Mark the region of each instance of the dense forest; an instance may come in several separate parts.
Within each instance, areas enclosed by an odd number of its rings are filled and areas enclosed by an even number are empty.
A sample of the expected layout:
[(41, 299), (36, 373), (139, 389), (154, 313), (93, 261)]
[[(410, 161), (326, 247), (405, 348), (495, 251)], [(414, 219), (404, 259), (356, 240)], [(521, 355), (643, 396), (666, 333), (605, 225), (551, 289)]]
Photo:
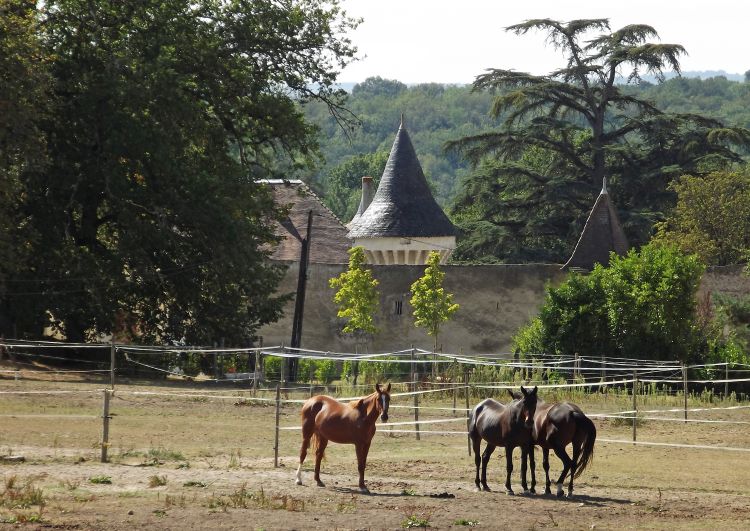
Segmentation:
[[(359, 202), (360, 176), (370, 174), (377, 179), (382, 171), (402, 113), (428, 180), (439, 203), (455, 220), (461, 222), (454, 205), (472, 171), (470, 162), (456, 151), (445, 151), (446, 143), (499, 128), (504, 117), (491, 118), (490, 111), (495, 94), (490, 91), (479, 91), (470, 86), (431, 84), (407, 85), (398, 81), (375, 77), (353, 86), (346, 105), (360, 122), (352, 129), (341, 128), (322, 104), (314, 102), (304, 107), (307, 118), (321, 129), (319, 139), (324, 159), (319, 171), (309, 179), (313, 187), (320, 192), (329, 207), (346, 222), (351, 218)], [(718, 120), (728, 126), (750, 127), (750, 80), (733, 81), (724, 76), (706, 78), (672, 77), (661, 83), (647, 81), (646, 75), (640, 83), (618, 85), (624, 94), (646, 101), (665, 112), (697, 115)], [(575, 223), (570, 234), (578, 233), (585, 218)], [(523, 261), (525, 257), (516, 255), (500, 261), (517, 260)], [(561, 253), (569, 252), (575, 242), (574, 236), (568, 246)], [(740, 148), (738, 152), (747, 159), (747, 151)], [(491, 258), (481, 261), (496, 261)]]

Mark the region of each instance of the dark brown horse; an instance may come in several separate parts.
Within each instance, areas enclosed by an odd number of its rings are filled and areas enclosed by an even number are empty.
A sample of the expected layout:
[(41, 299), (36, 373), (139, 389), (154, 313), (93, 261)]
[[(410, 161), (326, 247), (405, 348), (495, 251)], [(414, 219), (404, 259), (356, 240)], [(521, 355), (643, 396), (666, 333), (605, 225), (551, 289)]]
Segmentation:
[[(521, 446), (522, 454), (521, 475), (524, 492), (528, 492), (526, 479), (527, 461), (527, 453), (530, 448), (533, 453), (532, 429), (537, 400), (537, 388), (527, 392), (522, 386), (522, 395), (520, 399), (513, 400), (507, 406), (493, 399), (487, 399), (475, 406), (470, 415), (469, 432), (473, 447), (476, 469), (475, 483), (478, 490), (490, 491), (486, 479), (486, 469), (491, 456), (497, 446), (504, 446), (506, 454), (506, 493), (513, 495), (510, 479), (513, 468), (512, 455), (514, 447)], [(480, 483), (479, 469), (480, 465), (480, 449), (482, 438), (488, 443), (481, 457), (482, 470)]]
[(296, 476), (296, 484), (302, 485), (301, 473), (302, 465), (306, 457), (308, 448), (312, 438), (315, 455), (314, 477), (318, 486), (325, 486), (320, 479), (320, 464), (329, 441), (345, 444), (354, 444), (357, 456), (359, 476), (359, 490), (363, 493), (370, 493), (365, 485), (364, 476), (367, 457), (372, 439), (376, 431), (375, 424), (379, 415), (383, 422), (387, 422), (391, 387), (390, 383), (383, 390), (380, 384), (376, 384), (374, 393), (346, 404), (342, 403), (331, 397), (322, 395), (312, 397), (306, 401), (302, 408), (302, 446), (300, 452), (300, 461)]
[[(536, 412), (534, 417), (533, 440), (535, 444), (540, 446), (543, 452), (543, 467), (546, 475), (545, 494), (551, 494), (549, 471), (549, 451), (553, 450), (563, 464), (563, 470), (557, 481), (557, 496), (564, 496), (563, 484), (568, 472), (570, 476), (568, 496), (572, 496), (573, 490), (573, 480), (579, 477), (593, 459), (594, 446), (596, 438), (596, 428), (594, 424), (577, 405), (567, 402), (547, 404), (540, 400), (536, 408)], [(536, 483), (533, 449), (530, 454), (531, 464), (532, 492)], [(566, 446), (572, 444), (572, 458), (566, 453)], [(511, 391), (511, 396), (517, 399), (520, 395)]]

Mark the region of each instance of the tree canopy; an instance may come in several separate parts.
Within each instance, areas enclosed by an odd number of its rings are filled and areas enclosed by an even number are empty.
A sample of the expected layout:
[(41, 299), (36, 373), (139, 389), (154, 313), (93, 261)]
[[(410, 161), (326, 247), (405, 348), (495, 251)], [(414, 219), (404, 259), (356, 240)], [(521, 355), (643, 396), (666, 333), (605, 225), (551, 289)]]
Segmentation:
[[(337, 3), (317, 0), (198, 2), (184, 0), (100, 1), (94, 10), (86, 0), (50, 0), (31, 10), (34, 24), (28, 43), (39, 42), (52, 79), (53, 96), (38, 95), (34, 105), (52, 102), (48, 115), (35, 122), (47, 146), (48, 162), (46, 168), (25, 168), (20, 177), (23, 188), (23, 224), (36, 230), (23, 242), (35, 260), (9, 274), (1, 309), (9, 326), (1, 332), (36, 335), (49, 324), (72, 340), (113, 332), (144, 340), (207, 342), (221, 338), (243, 343), (259, 325), (278, 317), (284, 297), (271, 296), (283, 272), (266, 261), (274, 240), (273, 221), (282, 215), (258, 180), (282, 175), (288, 178), (311, 165), (318, 153), (315, 132), (296, 104), (314, 98), (333, 111), (341, 110), (335, 75), (356, 53), (345, 33), (358, 24), (343, 13)], [(32, 84), (21, 70), (18, 78)]]
[(350, 333), (358, 337), (377, 332), (377, 328), (374, 323), (374, 318), (378, 308), (379, 295), (377, 290), (378, 282), (373, 276), (372, 271), (366, 267), (364, 248), (359, 245), (348, 250), (350, 256), (348, 270), (342, 273), (337, 277), (330, 279), (329, 284), (336, 292), (333, 299), (338, 306), (337, 316), (347, 321), (341, 330), (345, 333)]
[(746, 168), (742, 171), (717, 171), (704, 176), (684, 175), (672, 183), (671, 188), (677, 193), (677, 203), (664, 222), (658, 223), (655, 240), (675, 244), (684, 252), (697, 254), (706, 265), (730, 265), (746, 261), (750, 247), (750, 174)]
[[(606, 176), (630, 241), (638, 245), (649, 240), (653, 224), (673, 202), (673, 195), (668, 188), (669, 181), (683, 173), (701, 174), (742, 160), (733, 147), (750, 147), (750, 131), (742, 127), (726, 126), (716, 118), (690, 113), (666, 113), (618, 83), (636, 83), (647, 73), (662, 79), (666, 68), (679, 72), (679, 57), (686, 52), (681, 45), (652, 43), (658, 36), (654, 28), (638, 23), (611, 32), (607, 19), (574, 20), (566, 23), (548, 19), (536, 19), (506, 28), (519, 35), (538, 30), (546, 33), (548, 43), (565, 55), (565, 65), (545, 76), (493, 68), (476, 78), (473, 90), (496, 94), (490, 113), (502, 122), (499, 130), (466, 136), (447, 145), (463, 154), (478, 168), (463, 183), (452, 213), (471, 237), (457, 249), (456, 258), (478, 260), (537, 259), (564, 262), (576, 241), (570, 232), (578, 233)], [(492, 232), (499, 245), (493, 247), (475, 234)]]
[(649, 359), (684, 360), (698, 355), (701, 340), (697, 293), (704, 267), (696, 255), (683, 255), (676, 247), (649, 243), (638, 252), (631, 250), (625, 258), (612, 253), (608, 268), (597, 264), (592, 273), (585, 276), (573, 273), (559, 287), (547, 287), (547, 295), (539, 316), (529, 325), (518, 333), (514, 341), (518, 349), (525, 354), (546, 353), (550, 354), (596, 356), (602, 355)]
[(440, 256), (438, 252), (432, 251), (429, 255), (423, 276), (416, 280), (411, 286), (410, 290), (412, 294), (410, 303), (414, 309), (415, 326), (425, 328), (427, 332), (434, 340), (434, 352), (438, 347), (438, 336), (441, 325), (450, 319), (455, 312), (459, 309), (459, 305), (453, 302), (453, 295), (445, 291), (443, 284), (445, 273), (440, 270)]

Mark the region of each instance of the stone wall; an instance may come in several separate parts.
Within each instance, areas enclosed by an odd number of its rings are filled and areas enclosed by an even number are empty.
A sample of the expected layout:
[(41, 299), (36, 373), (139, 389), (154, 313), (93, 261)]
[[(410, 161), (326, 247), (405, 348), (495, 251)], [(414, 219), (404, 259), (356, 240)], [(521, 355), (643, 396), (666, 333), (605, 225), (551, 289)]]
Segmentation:
[[(515, 331), (536, 314), (543, 300), (545, 284), (549, 281), (557, 282), (564, 278), (559, 265), (488, 265), (468, 266), (446, 265), (441, 268), (446, 274), (444, 287), (461, 307), (451, 321), (443, 325), (438, 340), (443, 352), (488, 353), (506, 352), (510, 350), (510, 340)], [(423, 329), (414, 327), (409, 292), (411, 284), (424, 273), (424, 266), (370, 266), (379, 282), (380, 310), (375, 323), (380, 329), (370, 348), (375, 353), (407, 348), (413, 344), (416, 348), (432, 349), (433, 340)], [(346, 270), (346, 265), (332, 264), (311, 264), (309, 269), (302, 336), (302, 346), (309, 349), (337, 351), (353, 351), (353, 341), (339, 332), (343, 322), (336, 317), (336, 309), (332, 301), (334, 291), (328, 286), (328, 280)], [(284, 317), (276, 323), (264, 327), (258, 332), (266, 345), (290, 344), (294, 304), (292, 300), (287, 306)], [(298, 264), (291, 262), (280, 291), (293, 292), (297, 288)]]
[[(545, 285), (549, 282), (558, 283), (566, 277), (557, 264), (523, 264), (519, 265), (486, 265), (468, 266), (448, 265), (441, 267), (446, 274), (445, 287), (461, 306), (452, 320), (443, 326), (439, 339), (444, 353), (487, 353), (509, 352), (511, 336), (536, 314), (544, 299)], [(424, 266), (370, 266), (380, 283), (380, 311), (375, 322), (380, 329), (371, 346), (372, 352), (384, 352), (412, 346), (432, 350), (433, 340), (423, 329), (414, 327), (409, 292), (411, 284), (424, 273)], [(353, 341), (339, 332), (343, 321), (337, 318), (328, 281), (346, 269), (344, 264), (310, 264), (302, 336), (302, 346), (309, 349), (348, 352), (355, 350)], [(704, 276), (701, 286), (702, 293), (726, 293), (737, 296), (750, 294), (750, 277), (743, 275), (741, 267), (711, 268)], [(294, 302), (289, 301), (282, 320), (262, 328), (259, 333), (266, 345), (290, 345)], [(292, 292), (296, 290), (298, 267), (296, 262), (290, 262), (280, 292)], [(397, 314), (399, 301), (402, 314)]]

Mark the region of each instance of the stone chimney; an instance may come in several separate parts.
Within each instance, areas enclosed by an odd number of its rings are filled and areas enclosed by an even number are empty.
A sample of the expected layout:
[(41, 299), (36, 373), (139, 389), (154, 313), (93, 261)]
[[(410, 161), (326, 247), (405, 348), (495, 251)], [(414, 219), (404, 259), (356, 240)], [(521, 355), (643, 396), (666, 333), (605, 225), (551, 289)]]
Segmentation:
[(357, 211), (351, 221), (346, 226), (351, 227), (361, 216), (365, 212), (372, 201), (375, 191), (373, 185), (373, 178), (369, 176), (363, 176), (361, 179), (362, 187), (361, 200)]

